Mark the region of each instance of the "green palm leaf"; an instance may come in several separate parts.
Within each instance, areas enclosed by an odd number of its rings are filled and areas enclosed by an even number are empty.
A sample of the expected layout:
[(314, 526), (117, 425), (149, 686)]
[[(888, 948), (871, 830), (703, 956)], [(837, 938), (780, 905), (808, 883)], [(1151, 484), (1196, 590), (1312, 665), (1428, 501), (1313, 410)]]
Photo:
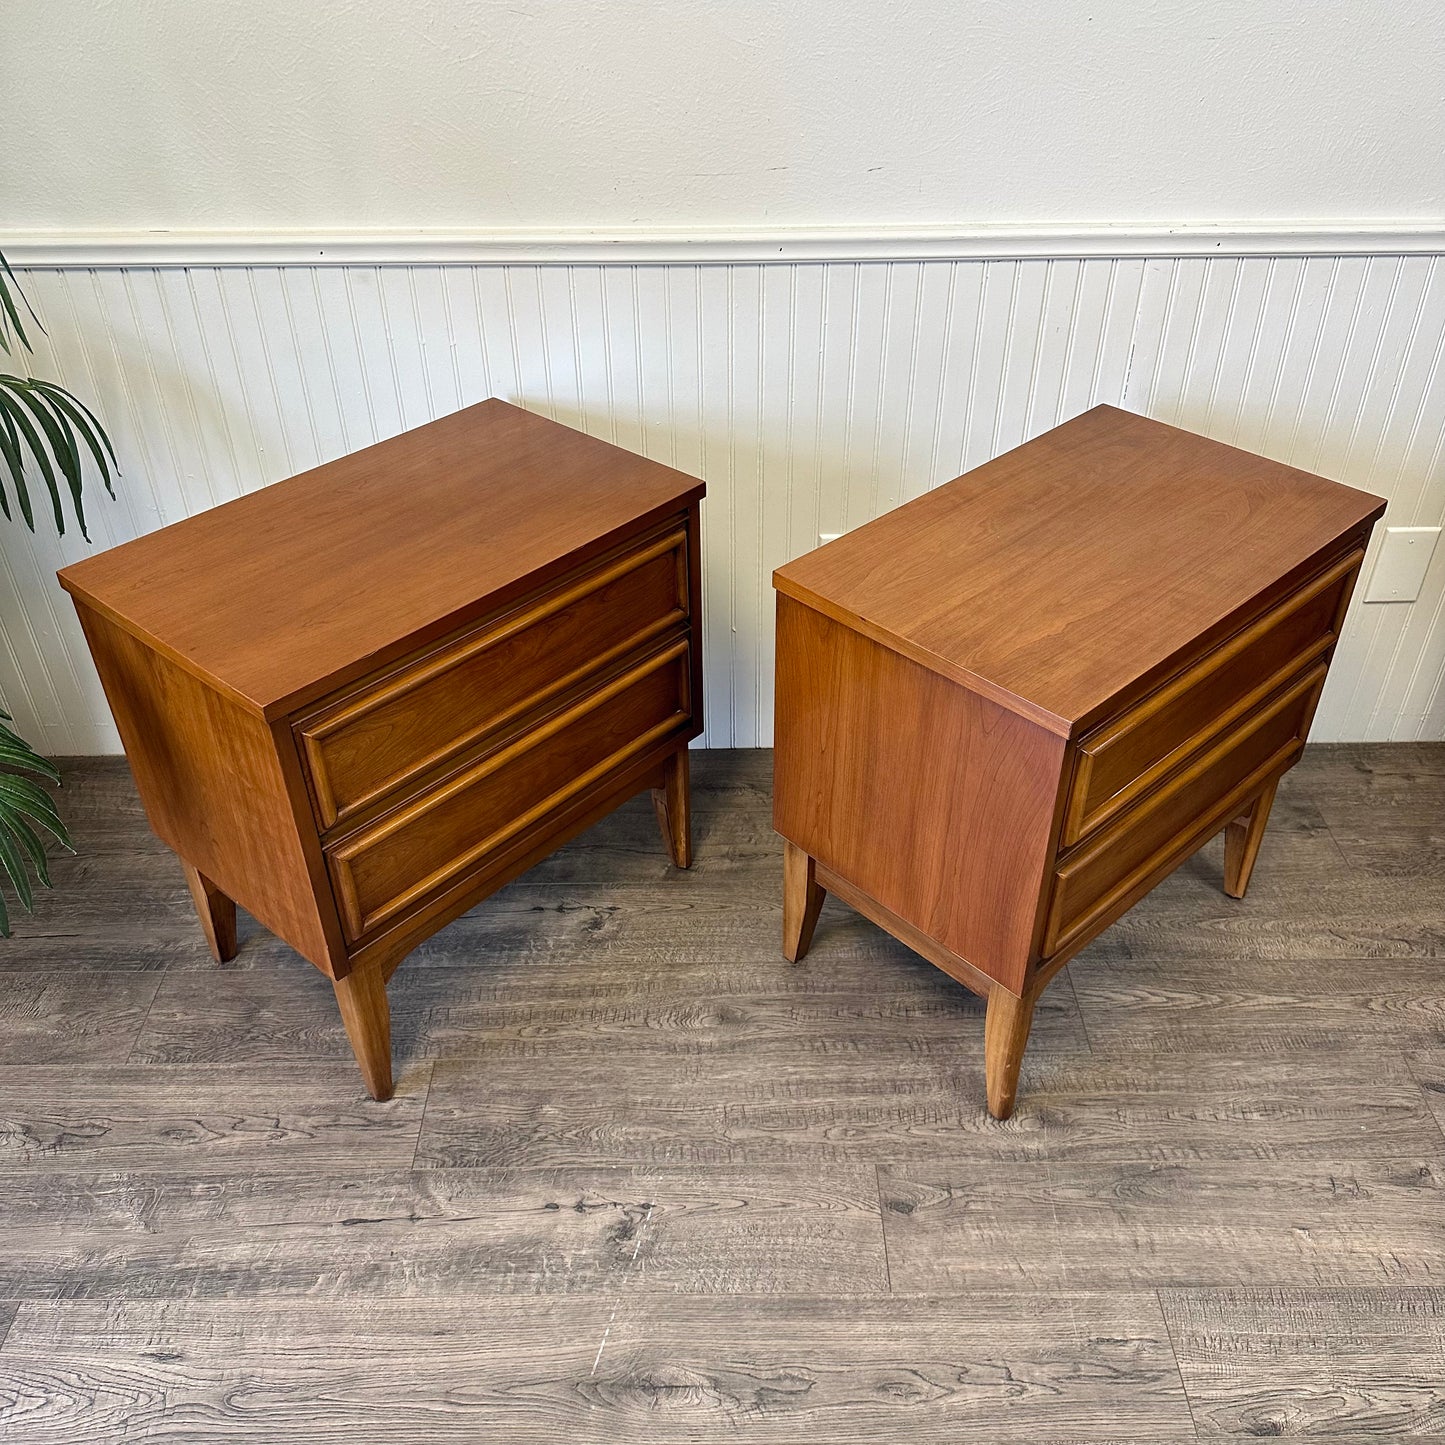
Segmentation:
[[(29, 747), (12, 729), (0, 723), (0, 880), (6, 880), (25, 910), (33, 910), (34, 892), (31, 876), (43, 886), (50, 887), (51, 883), (44, 843), (35, 825), (52, 835), (63, 847), (74, 852), (72, 841), (50, 795), (30, 774), (58, 781), (58, 773), (53, 764)], [(0, 889), (0, 934), (10, 937), (9, 915), (3, 889)], [(0, 719), (9, 724), (10, 716), (0, 711)]]
[(26, 352), (32, 349), (22, 323), (17, 303), (17, 298), (43, 335), (44, 330), (29, 303), (20, 289), (13, 271), (4, 256), (0, 254), (0, 349), (10, 355), (12, 337)]
[[(10, 520), (12, 492), (22, 520), (31, 531), (36, 528), (27, 476), (39, 476), (49, 496), (58, 534), (64, 535), (68, 506), (87, 540), (83, 490), (87, 461), (97, 469), (107, 492), (114, 498), (113, 477), (119, 474), (114, 449), (98, 419), (83, 402), (54, 383), (26, 376), (0, 374), (0, 513)], [(37, 778), (59, 783), (59, 771), (9, 727), (10, 715), (0, 710), (0, 935), (11, 936), (6, 884), (27, 912), (34, 907), (34, 882), (51, 887), (45, 835), (74, 852), (69, 834), (51, 795)], [(9, 355), (33, 350), (24, 322), (27, 316), (39, 332), (44, 331), (4, 256), (0, 254), (0, 350)]]
[[(88, 540), (83, 494), (84, 475), (88, 465), (95, 467), (108, 494), (114, 497), (113, 477), (119, 473), (114, 447), (94, 413), (81, 400), (54, 383), (27, 376), (0, 374), (0, 513), (11, 518), (10, 498), (12, 491), (25, 524), (34, 530), (34, 518), (26, 475), (38, 475), (48, 493), (58, 534), (65, 535), (67, 508)], [(0, 254), (0, 350), (10, 355), (33, 350), (25, 326), (25, 317), (43, 331), (8, 262)]]

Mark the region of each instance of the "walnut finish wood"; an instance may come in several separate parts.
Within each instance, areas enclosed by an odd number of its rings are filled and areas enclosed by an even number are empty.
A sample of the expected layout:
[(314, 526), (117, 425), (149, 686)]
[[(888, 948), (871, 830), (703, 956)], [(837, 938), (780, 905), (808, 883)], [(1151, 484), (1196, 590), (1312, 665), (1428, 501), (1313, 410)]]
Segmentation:
[(776, 571), (777, 589), (1066, 737), (1080, 733), (1177, 669), (1177, 660), (1204, 640), (1219, 640), (1258, 613), (1261, 592), (1310, 569), (1344, 538), (1375, 520), (1384, 500), (1110, 406), (1100, 406)]
[(1023, 998), (998, 985), (989, 992), (985, 1020), (985, 1073), (989, 1112), (1000, 1121), (1010, 1119), (1015, 1106), (1019, 1076), (1033, 1017), (1037, 993), (1032, 990)]
[(233, 960), (238, 950), (236, 905), (217, 886), (197, 870), (182, 860), (184, 874), (205, 937), (213, 956), (218, 963)]
[(783, 955), (789, 962), (796, 963), (807, 955), (826, 893), (817, 881), (815, 860), (791, 842), (785, 840), (783, 870)]
[(664, 782), (651, 790), (652, 800), (664, 842), (673, 865), (681, 869), (691, 868), (693, 860), (690, 809), (689, 753), (685, 748), (672, 753), (664, 767)]
[(688, 642), (682, 638), (609, 679), (560, 712), (552, 713), (467, 769), (327, 850), (347, 937), (355, 942), (440, 890), (464, 872), (485, 868), (490, 857), (516, 836), (543, 826), (571, 799), (661, 741), (684, 732), (690, 724)]
[(1181, 862), (1227, 822), (1237, 808), (1239, 796), (1257, 788), (1259, 779), (1276, 778), (1297, 759), (1326, 671), (1320, 664), (1243, 722), (1131, 811), (1070, 855), (1057, 869), (1043, 951), (1051, 956), (1084, 932), (1098, 932), (1102, 918), (1116, 916), (1112, 907), (1144, 877)]
[(778, 668), (776, 684), (775, 827), (810, 855), (959, 956), (1016, 990), (1024, 986), (1039, 900), (1038, 879), (1046, 863), (1065, 744), (1055, 735), (786, 596), (778, 597)]
[(1359, 550), (1350, 553), (1242, 632), (1206, 654), (1198, 663), (1081, 742), (1062, 842), (1071, 845), (1108, 821), (1186, 758), (1213, 739), (1328, 650), (1337, 641), (1352, 583), (1364, 557)]
[(1299, 757), (1381, 500), (1117, 409), (1101, 407), (779, 570), (774, 824), (790, 845), (785, 868), (785, 919), (799, 919), (800, 879), (815, 879), (990, 1001), (985, 1052), (991, 1109), (1001, 1118), (1012, 1108), (1030, 1014), (1039, 990), (1067, 960), (1222, 828), (1230, 828), (1228, 890), (1238, 896), (1249, 877), (1277, 780)]
[(344, 1027), (368, 1091), (378, 1101), (388, 1100), (393, 1094), (389, 1007), (382, 970), (375, 962), (356, 965), (345, 977), (334, 980), (333, 987)]
[(318, 893), (307, 846), (319, 862), (321, 849), (312, 829), (298, 817), (275, 734), (260, 717), (203, 684), (193, 675), (77, 600), (78, 613), (153, 831), (187, 863), (328, 975), (345, 966), (341, 932), (328, 894)]
[(391, 1092), (385, 981), (409, 949), (638, 790), (662, 789), (667, 849), (681, 867), (690, 859), (686, 743), (701, 730), (699, 481), (493, 400), (63, 570), (60, 579), (73, 596), (154, 831), (182, 857), (208, 942), (219, 958), (234, 954), (234, 900), (330, 976), (366, 1086), (380, 1099)]
[(443, 644), (423, 660), (408, 662), (379, 684), (372, 682), (302, 722), (298, 729), (323, 829), (347, 821), (370, 803), (408, 783), (413, 777), (482, 747), (510, 723), (686, 622), (688, 609), (687, 529), (674, 529), (640, 549), (634, 545), (579, 580), (573, 579), (538, 600)]
[(1278, 783), (1275, 776), (1253, 800), (1247, 809), (1231, 822), (1225, 832), (1224, 890), (1230, 896), (1237, 899), (1245, 896), (1269, 817)]
[(223, 692), (237, 696), (270, 719), (291, 711), (552, 583), (580, 564), (703, 497), (703, 482), (493, 398), (63, 569), (63, 586)]

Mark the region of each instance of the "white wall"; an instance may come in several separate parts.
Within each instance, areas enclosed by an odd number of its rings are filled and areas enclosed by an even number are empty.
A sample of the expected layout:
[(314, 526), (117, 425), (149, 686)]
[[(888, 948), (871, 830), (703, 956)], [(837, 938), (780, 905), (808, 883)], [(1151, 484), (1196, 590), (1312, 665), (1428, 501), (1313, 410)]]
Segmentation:
[[(765, 744), (771, 737), (772, 567), (815, 545), (818, 533), (845, 530), (1104, 399), (1386, 494), (1391, 524), (1439, 524), (1445, 507), (1445, 261), (1432, 257), (1293, 257), (705, 265), (222, 267), (35, 270), (24, 275), (51, 333), (38, 365), (95, 402), (116, 436), (124, 472), (118, 504), (95, 503), (97, 545), (106, 546), (494, 393), (704, 477), (707, 745)], [(53, 582), (53, 569), (86, 549), (0, 525), (0, 695), (35, 741), (56, 752), (111, 751), (117, 744), (68, 601)], [(1316, 739), (1445, 737), (1445, 547), (1416, 604), (1356, 605), (1313, 732)]]
[[(0, 9), (0, 248), (19, 264), (51, 331), (35, 366), (95, 402), (117, 440), (125, 473), (118, 504), (96, 503), (98, 545), (126, 538), (493, 393), (706, 476), (708, 743), (749, 745), (770, 738), (771, 567), (1103, 399), (1383, 492), (1394, 524), (1439, 524), (1445, 511), (1445, 7), (1423, 0), (1362, 7), (1350, 0), (770, 0), (481, 3), (477, 0), (8, 0)], [(54, 568), (84, 547), (0, 525), (0, 697), (35, 741), (56, 752), (113, 750), (117, 740)], [(1315, 737), (1445, 736), (1445, 547), (1418, 603), (1354, 608)]]
[(570, 4), (468, 0), (118, 0), (8, 0), (0, 9), (3, 227), (47, 230), (696, 226), (1427, 218), (1445, 213), (1445, 6), (1425, 0), (943, 0), (574, 0)]

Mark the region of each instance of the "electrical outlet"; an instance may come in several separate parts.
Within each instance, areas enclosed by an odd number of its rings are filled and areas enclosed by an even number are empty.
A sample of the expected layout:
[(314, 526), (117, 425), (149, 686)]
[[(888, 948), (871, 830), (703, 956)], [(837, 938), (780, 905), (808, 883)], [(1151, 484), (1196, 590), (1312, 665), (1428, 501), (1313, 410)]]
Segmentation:
[(1441, 531), (1441, 527), (1388, 527), (1377, 555), (1363, 600), (1368, 603), (1391, 602), (1412, 602), (1417, 599)]

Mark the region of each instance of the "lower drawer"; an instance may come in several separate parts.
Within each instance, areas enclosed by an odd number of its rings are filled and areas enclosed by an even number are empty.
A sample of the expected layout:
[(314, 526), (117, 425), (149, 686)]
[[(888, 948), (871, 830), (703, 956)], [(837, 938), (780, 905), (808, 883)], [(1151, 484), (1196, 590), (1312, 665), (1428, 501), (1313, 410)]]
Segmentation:
[(1043, 950), (1046, 958), (1109, 921), (1139, 885), (1162, 868), (1173, 867), (1228, 821), (1239, 800), (1233, 796), (1289, 765), (1301, 747), (1327, 670), (1323, 663), (1305, 673), (1220, 740), (1169, 784), (1117, 819), (1056, 869)]
[(668, 736), (682, 731), (690, 719), (689, 642), (682, 638), (638, 662), (460, 774), (325, 850), (346, 937), (357, 941), (470, 873), (484, 872), (490, 857), (530, 830), (544, 826), (549, 815)]

